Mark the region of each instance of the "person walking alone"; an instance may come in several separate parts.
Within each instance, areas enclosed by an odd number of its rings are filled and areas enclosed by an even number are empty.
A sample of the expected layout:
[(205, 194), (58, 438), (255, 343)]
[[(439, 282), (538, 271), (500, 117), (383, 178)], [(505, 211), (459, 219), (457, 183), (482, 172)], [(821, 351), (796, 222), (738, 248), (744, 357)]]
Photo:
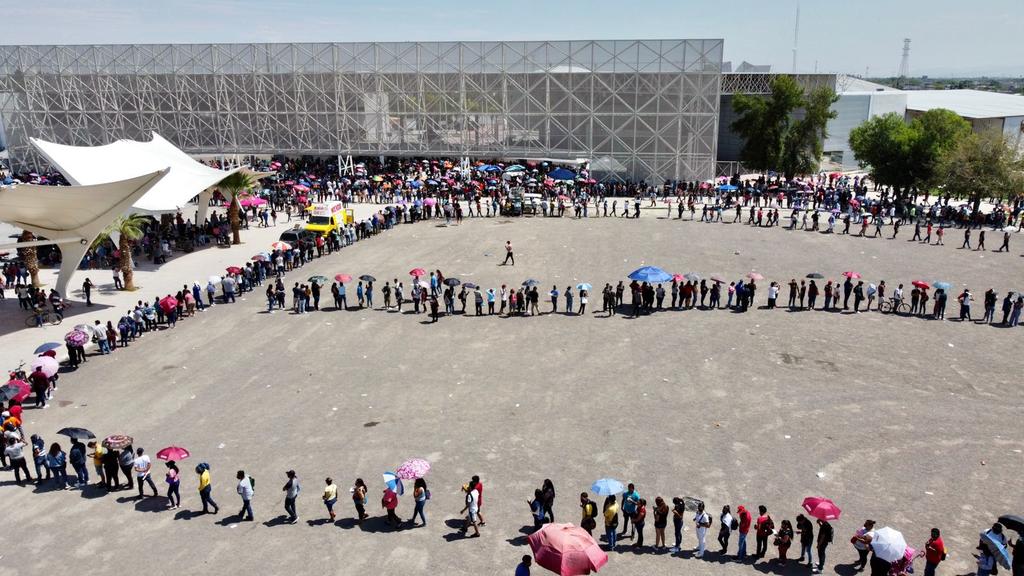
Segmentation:
[(513, 266), (515, 265), (514, 258), (513, 249), (510, 241), (506, 241), (505, 247), (506, 251), (506, 255), (505, 259), (501, 265), (507, 265), (510, 261)]
[(238, 514), (240, 520), (245, 521), (252, 521), (254, 517), (251, 505), (251, 501), (254, 494), (254, 483), (251, 477), (247, 476), (244, 470), (239, 470), (235, 476), (239, 480), (236, 490), (242, 501), (242, 507)]

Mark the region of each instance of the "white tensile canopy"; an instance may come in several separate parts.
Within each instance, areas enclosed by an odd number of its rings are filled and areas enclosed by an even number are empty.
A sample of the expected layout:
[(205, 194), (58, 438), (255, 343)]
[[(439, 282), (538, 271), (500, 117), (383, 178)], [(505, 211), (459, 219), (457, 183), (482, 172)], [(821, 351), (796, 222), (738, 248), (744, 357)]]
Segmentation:
[(171, 167), (170, 173), (132, 206), (136, 211), (153, 212), (164, 212), (175, 211), (186, 205), (191, 199), (240, 168), (225, 171), (213, 168), (196, 161), (159, 135), (153, 132), (151, 142), (124, 140), (101, 146), (69, 146), (31, 138), (31, 142), (48, 161), (61, 172), (70, 183), (83, 186), (127, 179)]
[[(64, 297), (70, 279), (92, 242), (108, 225), (130, 209), (135, 204), (162, 185), (174, 170), (164, 167), (135, 177), (92, 185), (74, 186), (47, 186), (24, 184), (0, 187), (0, 220), (48, 239), (33, 244), (59, 244), (62, 251), (62, 261), (56, 288)], [(18, 248), (17, 243), (4, 248)]]

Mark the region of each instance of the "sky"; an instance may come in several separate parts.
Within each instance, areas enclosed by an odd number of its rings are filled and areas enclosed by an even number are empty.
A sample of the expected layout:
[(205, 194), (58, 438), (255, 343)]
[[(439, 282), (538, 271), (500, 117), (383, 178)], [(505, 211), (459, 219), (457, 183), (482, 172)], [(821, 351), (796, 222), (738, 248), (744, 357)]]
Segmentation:
[(532, 0), (472, 2), (449, 0), (401, 0), (353, 2), (349, 0), (11, 0), (3, 11), (6, 23), (0, 32), (0, 44), (54, 44), (271, 42), (550, 40), (724, 38), (725, 60), (772, 64), (774, 72), (792, 72), (792, 53), (798, 1), (800, 13), (797, 72), (835, 72), (873, 76), (893, 76), (899, 68), (904, 37), (911, 39), (910, 75), (1024, 75), (1024, 50), (1019, 29), (1024, 20), (1024, 0), (717, 0)]

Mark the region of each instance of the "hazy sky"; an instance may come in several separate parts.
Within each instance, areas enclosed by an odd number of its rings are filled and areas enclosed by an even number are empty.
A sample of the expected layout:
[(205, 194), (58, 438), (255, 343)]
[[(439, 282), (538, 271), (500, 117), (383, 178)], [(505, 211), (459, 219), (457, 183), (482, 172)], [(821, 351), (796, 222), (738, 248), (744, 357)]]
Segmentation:
[[(10, 0), (2, 12), (6, 21), (0, 40), (3, 44), (178, 43), (233, 42), (499, 40), (678, 38), (725, 38), (725, 60), (772, 64), (775, 71), (790, 71), (797, 0), (524, 0), (508, 1), (402, 0), (353, 2), (348, 0)], [(893, 76), (899, 66), (903, 37), (912, 38), (911, 75), (944, 73), (1024, 75), (1023, 0), (801, 0), (798, 71), (822, 71)]]

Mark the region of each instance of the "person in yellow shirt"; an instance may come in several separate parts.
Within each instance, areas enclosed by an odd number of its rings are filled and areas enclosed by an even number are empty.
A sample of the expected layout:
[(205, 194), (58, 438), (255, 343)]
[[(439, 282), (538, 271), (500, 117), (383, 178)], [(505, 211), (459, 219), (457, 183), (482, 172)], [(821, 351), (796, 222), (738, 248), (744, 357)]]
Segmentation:
[(615, 549), (618, 523), (618, 514), (619, 508), (616, 499), (614, 495), (609, 495), (605, 500), (603, 509), (607, 543), (610, 551)]
[(199, 477), (199, 483), (198, 490), (203, 506), (203, 514), (209, 513), (209, 506), (213, 507), (213, 514), (219, 513), (219, 507), (211, 496), (212, 489), (209, 469), (209, 465), (204, 462), (198, 465), (195, 470)]
[(333, 508), (337, 501), (337, 485), (333, 483), (333, 479), (329, 477), (325, 479), (326, 484), (322, 498), (330, 516), (330, 520), (334, 523), (336, 516)]
[(98, 486), (105, 485), (106, 482), (104, 472), (102, 459), (106, 453), (106, 449), (99, 444), (94, 440), (90, 440), (87, 445), (92, 451), (92, 452), (88, 454), (92, 458), (94, 469), (98, 479), (96, 485)]

